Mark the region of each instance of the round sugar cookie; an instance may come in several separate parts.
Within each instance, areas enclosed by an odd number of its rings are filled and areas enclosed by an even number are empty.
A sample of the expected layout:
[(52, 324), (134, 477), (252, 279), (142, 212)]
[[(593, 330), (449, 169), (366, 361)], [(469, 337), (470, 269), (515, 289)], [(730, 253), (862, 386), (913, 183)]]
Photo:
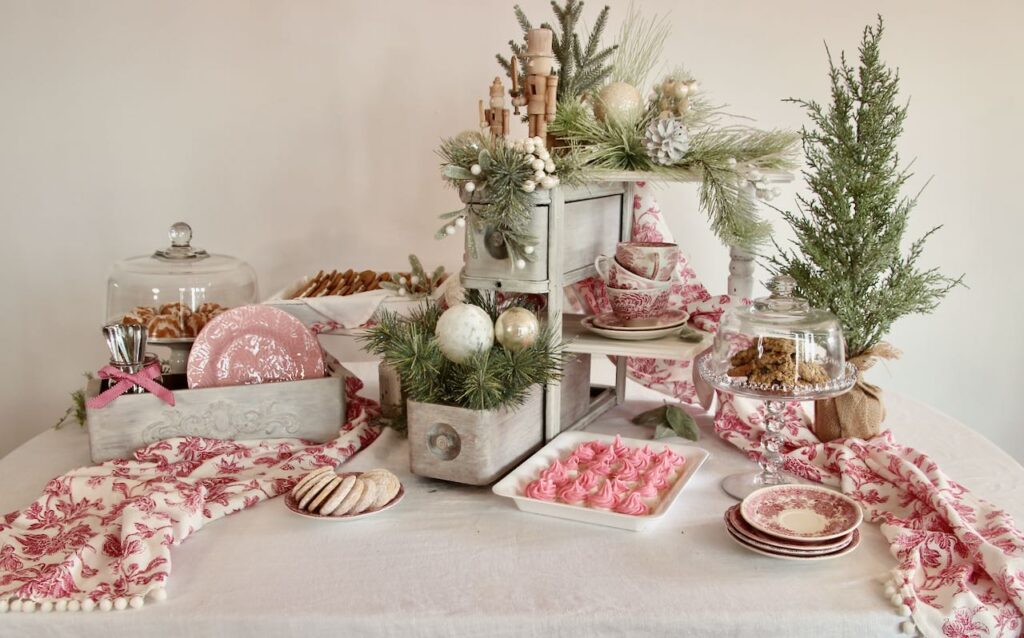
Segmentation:
[(298, 509), (305, 510), (308, 504), (321, 490), (325, 486), (336, 476), (334, 473), (325, 473), (314, 480), (309, 490), (305, 492), (298, 504)]
[(364, 489), (362, 494), (358, 501), (353, 505), (347, 514), (355, 515), (366, 511), (372, 504), (376, 500), (376, 496), (378, 491), (377, 484), (371, 479), (365, 479), (361, 476), (358, 481), (363, 484)]
[(335, 475), (331, 479), (308, 504), (307, 511), (312, 512), (316, 512), (318, 507), (329, 497), (341, 482), (342, 479), (339, 476)]
[(399, 492), (401, 485), (397, 476), (387, 470), (381, 469), (375, 469), (363, 474), (361, 478), (373, 481), (377, 487), (377, 494), (374, 501), (369, 508), (374, 510), (382, 507), (391, 501)]
[(338, 507), (351, 490), (357, 479), (355, 475), (349, 475), (344, 477), (338, 487), (334, 490), (332, 494), (317, 512), (322, 515), (331, 515)]
[(303, 476), (295, 485), (291, 493), (293, 497), (300, 498), (304, 492), (303, 488), (307, 488), (311, 481), (316, 477), (331, 469), (331, 466), (322, 466), (315, 469)]
[(357, 479), (353, 484), (349, 492), (336, 509), (332, 512), (332, 516), (342, 516), (349, 513), (352, 508), (361, 497), (364, 490), (364, 482)]

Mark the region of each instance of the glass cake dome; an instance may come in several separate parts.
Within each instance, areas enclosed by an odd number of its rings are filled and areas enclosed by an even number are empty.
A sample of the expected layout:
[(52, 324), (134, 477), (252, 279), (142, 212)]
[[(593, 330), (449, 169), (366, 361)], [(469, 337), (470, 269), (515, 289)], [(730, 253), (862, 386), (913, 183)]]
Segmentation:
[(744, 396), (766, 399), (819, 399), (837, 395), (849, 389), (856, 379), (856, 370), (846, 362), (842, 329), (837, 318), (826, 310), (811, 308), (807, 301), (795, 295), (795, 281), (789, 276), (776, 276), (767, 284), (771, 295), (755, 300), (752, 305), (735, 307), (726, 312), (721, 321), (711, 353), (699, 362), (701, 375), (713, 386), (721, 390)]
[(226, 309), (258, 302), (257, 274), (246, 262), (230, 256), (211, 253), (191, 245), (192, 229), (187, 223), (179, 222), (169, 228), (170, 246), (157, 250), (152, 254), (129, 258), (114, 264), (107, 285), (106, 319), (108, 323), (146, 324), (150, 343), (159, 344), (190, 343), (208, 321)]

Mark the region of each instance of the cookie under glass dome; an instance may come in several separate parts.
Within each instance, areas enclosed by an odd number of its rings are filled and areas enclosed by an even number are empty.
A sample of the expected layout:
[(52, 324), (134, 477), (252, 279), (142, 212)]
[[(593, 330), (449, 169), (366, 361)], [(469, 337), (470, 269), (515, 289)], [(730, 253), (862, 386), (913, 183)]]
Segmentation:
[(782, 415), (787, 401), (808, 401), (833, 397), (849, 390), (857, 379), (856, 369), (846, 361), (842, 329), (837, 318), (826, 310), (812, 308), (806, 300), (795, 296), (795, 280), (786, 276), (776, 276), (769, 283), (770, 296), (755, 300), (751, 305), (731, 308), (722, 318), (711, 351), (698, 359), (698, 370), (704, 380), (718, 390), (764, 401), (766, 434), (763, 439), (762, 472), (726, 477), (722, 487), (729, 493), (740, 498), (762, 486), (790, 482), (781, 472)]
[(207, 322), (225, 310), (259, 301), (256, 273), (246, 262), (230, 256), (211, 253), (191, 245), (192, 231), (188, 224), (180, 222), (171, 226), (169, 233), (170, 245), (147, 255), (129, 258), (114, 264), (107, 287), (106, 323), (145, 324), (150, 343), (172, 347), (170, 372), (182, 371), (191, 343)]

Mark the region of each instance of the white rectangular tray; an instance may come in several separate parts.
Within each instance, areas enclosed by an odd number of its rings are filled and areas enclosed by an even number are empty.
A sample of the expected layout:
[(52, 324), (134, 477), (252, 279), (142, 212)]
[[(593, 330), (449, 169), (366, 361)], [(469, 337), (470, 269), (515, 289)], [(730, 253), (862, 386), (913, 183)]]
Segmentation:
[(710, 455), (707, 451), (698, 447), (645, 440), (623, 438), (622, 442), (630, 448), (642, 447), (649, 444), (655, 451), (667, 447), (686, 458), (682, 474), (678, 477), (655, 508), (648, 515), (634, 516), (569, 504), (543, 501), (523, 496), (525, 487), (556, 459), (564, 459), (581, 443), (592, 441), (612, 442), (615, 436), (584, 432), (567, 432), (558, 436), (520, 465), (492, 488), (493, 492), (499, 496), (511, 498), (522, 511), (635, 531), (641, 531), (661, 519), (673, 505), (685, 486)]

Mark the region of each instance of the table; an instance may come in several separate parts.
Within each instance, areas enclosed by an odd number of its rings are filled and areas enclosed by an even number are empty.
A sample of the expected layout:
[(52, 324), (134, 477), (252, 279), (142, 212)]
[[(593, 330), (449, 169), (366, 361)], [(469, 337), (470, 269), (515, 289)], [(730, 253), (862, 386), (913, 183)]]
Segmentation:
[[(350, 469), (386, 466), (400, 475), (408, 494), (403, 502), (389, 513), (352, 523), (323, 523), (293, 516), (278, 498), (209, 525), (173, 551), (167, 602), (127, 612), (0, 615), (0, 637), (64, 636), (110, 638), (114, 636), (300, 636), (304, 638), (358, 636), (686, 635), (693, 636), (897, 636), (900, 621), (878, 582), (895, 564), (876, 526), (864, 524), (862, 546), (851, 555), (828, 562), (795, 564), (756, 555), (736, 546), (725, 533), (720, 516), (734, 501), (717, 487), (723, 476), (752, 467), (738, 451), (713, 436), (707, 416), (700, 418), (703, 446), (712, 455), (659, 525), (646, 532), (634, 533), (523, 513), (485, 488), (471, 488), (413, 476), (408, 472), (407, 444), (391, 430), (349, 462)], [(887, 423), (902, 442), (927, 452), (955, 479), (1024, 521), (1024, 468), (978, 433), (922, 404), (889, 393)], [(74, 426), (44, 432), (0, 460), (0, 476), (4, 477), (0, 508), (5, 512), (25, 506), (39, 493), (47, 479), (88, 461), (87, 435)], [(650, 432), (627, 423), (634, 413), (659, 404), (662, 396), (630, 383), (627, 404), (611, 410), (587, 429), (645, 438)], [(375, 363), (350, 366), (368, 383), (364, 395), (376, 396)], [(612, 366), (602, 364), (599, 375), (613, 376)]]

